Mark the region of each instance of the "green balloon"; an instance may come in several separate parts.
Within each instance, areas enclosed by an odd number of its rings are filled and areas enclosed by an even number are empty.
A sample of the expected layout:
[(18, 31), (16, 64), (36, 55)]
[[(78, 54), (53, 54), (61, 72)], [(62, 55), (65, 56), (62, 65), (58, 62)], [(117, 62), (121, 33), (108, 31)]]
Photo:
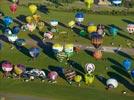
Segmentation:
[(88, 33), (84, 30), (81, 30), (79, 34), (82, 36), (86, 36), (87, 34)]

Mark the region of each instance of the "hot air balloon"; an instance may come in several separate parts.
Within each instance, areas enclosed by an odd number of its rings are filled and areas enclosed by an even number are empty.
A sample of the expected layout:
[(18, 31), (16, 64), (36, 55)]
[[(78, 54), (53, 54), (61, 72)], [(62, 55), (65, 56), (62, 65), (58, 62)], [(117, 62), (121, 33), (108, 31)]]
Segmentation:
[(88, 33), (84, 30), (81, 30), (79, 34), (82, 36), (86, 36), (87, 34)]
[(18, 0), (12, 0), (13, 3), (18, 3), (20, 1)]
[(90, 25), (92, 26), (88, 26), (87, 30), (89, 33), (96, 32), (97, 31), (97, 27), (94, 25)]
[(76, 75), (74, 78), (75, 82), (79, 84), (77, 85), (80, 86), (80, 83), (82, 79), (82, 76), (80, 75)]
[(71, 85), (71, 81), (74, 80), (75, 75), (76, 77), (76, 72), (71, 68), (68, 68), (64, 69), (64, 74), (66, 78), (69, 82)]
[(133, 79), (134, 77), (134, 68), (132, 71), (131, 69), (131, 75)]
[(60, 52), (56, 54), (56, 58), (57, 58), (59, 62), (61, 62), (68, 56), (64, 53), (66, 52), (61, 51), (63, 52)]
[(131, 60), (129, 59), (125, 59), (123, 62), (123, 66), (126, 71), (127, 71), (131, 68), (132, 64)]
[(3, 21), (6, 27), (8, 27), (12, 22), (13, 24), (13, 21), (11, 17), (7, 16), (3, 18)]
[(84, 77), (85, 79), (85, 83), (88, 85), (92, 84), (94, 80), (94, 75), (92, 74), (87, 73), (87, 75), (86, 73)]
[(31, 23), (27, 24), (27, 27), (30, 32), (33, 32), (36, 28), (36, 24), (34, 23)]
[(119, 87), (118, 86), (118, 81), (116, 79), (112, 78), (108, 79), (106, 82), (106, 86), (107, 84), (108, 89), (115, 88)]
[(100, 24), (98, 24), (97, 27), (97, 33), (101, 35), (103, 35), (105, 27), (104, 25)]
[(9, 42), (14, 43), (18, 38), (18, 36), (14, 34), (9, 35), (7, 37)]
[(47, 39), (52, 39), (53, 37), (53, 33), (51, 32), (45, 32), (44, 35), (44, 41), (47, 37)]
[(40, 49), (36, 47), (33, 47), (29, 49), (29, 53), (31, 56), (31, 57), (35, 58), (39, 56), (40, 50)]
[(93, 53), (93, 57), (97, 60), (101, 59), (102, 58), (102, 54), (101, 50), (95, 50)]
[(29, 16), (28, 17), (27, 15), (26, 20), (28, 23), (32, 23), (33, 21), (33, 17)]
[(122, 0), (111, 0), (112, 3), (116, 5), (120, 5), (122, 2)]
[(56, 20), (51, 20), (50, 23), (51, 26), (56, 27), (58, 25), (58, 21)]
[(112, 36), (116, 36), (118, 32), (118, 29), (115, 27), (110, 27), (109, 31)]
[(91, 35), (91, 42), (94, 46), (95, 48), (99, 48), (103, 42), (103, 40), (102, 36), (97, 33), (98, 32), (93, 32)]
[(4, 34), (5, 36), (12, 35), (12, 31), (8, 28), (7, 27), (4, 31)]
[(24, 65), (20, 64), (16, 65), (14, 67), (14, 72), (18, 75), (20, 76), (26, 69)]
[(15, 42), (16, 45), (19, 46), (24, 46), (26, 43), (27, 42), (23, 39), (17, 39)]
[(38, 22), (37, 25), (38, 28), (40, 32), (44, 32), (45, 30), (45, 26), (44, 22), (40, 21), (42, 22)]
[(91, 4), (95, 3), (94, 2), (94, 0), (84, 0), (85, 3), (88, 9), (92, 8), (91, 7)]
[(11, 72), (13, 68), (12, 62), (11, 64), (9, 61), (4, 61), (2, 64), (2, 69), (5, 73), (4, 72), (4, 76), (7, 76), (9, 72)]
[(20, 27), (19, 26), (15, 26), (14, 28), (13, 26), (13, 32), (12, 30), (13, 34), (18, 34), (20, 31)]
[(75, 16), (75, 19), (78, 25), (82, 24), (80, 23), (84, 21), (84, 14), (81, 12), (77, 12)]
[(29, 6), (29, 9), (32, 14), (35, 14), (37, 10), (37, 6), (33, 4)]
[(56, 54), (63, 51), (63, 46), (59, 44), (54, 44), (52, 48), (54, 53)]
[(75, 26), (75, 21), (70, 21), (68, 24), (69, 27), (72, 28)]
[(95, 68), (95, 65), (92, 63), (87, 63), (85, 66), (86, 71), (90, 74), (90, 73), (94, 72)]
[(48, 77), (50, 81), (55, 81), (58, 77), (58, 73), (56, 71), (52, 71), (48, 73)]
[(133, 34), (134, 32), (134, 24), (128, 24), (127, 27), (127, 31), (130, 33), (128, 34)]
[(67, 57), (71, 57), (73, 55), (74, 49), (74, 45), (72, 44), (65, 44), (64, 47), (64, 51), (67, 56)]
[(10, 10), (14, 13), (15, 13), (17, 9), (17, 5), (18, 4), (14, 3), (10, 5)]
[(36, 14), (34, 15), (33, 16), (34, 21), (35, 19), (35, 22), (39, 22), (41, 17), (42, 16)]

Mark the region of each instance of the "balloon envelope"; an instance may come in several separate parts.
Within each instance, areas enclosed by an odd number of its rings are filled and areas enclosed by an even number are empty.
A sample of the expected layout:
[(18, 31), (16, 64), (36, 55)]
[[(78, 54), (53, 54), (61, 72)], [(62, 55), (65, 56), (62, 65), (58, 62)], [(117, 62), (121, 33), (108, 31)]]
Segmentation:
[(51, 26), (57, 26), (58, 25), (58, 21), (57, 20), (53, 20), (50, 22)]
[(23, 39), (17, 39), (15, 42), (17, 46), (22, 46), (26, 44), (26, 41)]
[(13, 26), (13, 34), (18, 34), (20, 31), (20, 27), (19, 26), (15, 26), (14, 28)]
[(132, 64), (131, 60), (127, 59), (123, 61), (123, 67), (126, 69), (124, 70), (128, 70), (127, 71), (131, 68)]
[(112, 85), (114, 87), (112, 88), (117, 88), (118, 84), (118, 81), (115, 79), (111, 78), (107, 80), (106, 83), (107, 86)]
[(58, 73), (55, 71), (51, 71), (50, 73), (49, 71), (48, 78), (51, 80), (56, 80), (58, 77)]
[(109, 31), (112, 36), (116, 36), (118, 32), (118, 29), (115, 27), (110, 27)]
[(32, 58), (33, 57), (37, 57), (39, 55), (40, 51), (40, 49), (38, 48), (31, 48), (30, 47), (29, 52)]
[(95, 69), (95, 65), (92, 63), (87, 63), (85, 66), (86, 71), (89, 73), (94, 71)]
[(96, 32), (97, 31), (97, 27), (93, 25), (89, 26), (88, 26), (87, 30), (89, 33)]
[(14, 3), (10, 5), (10, 10), (14, 13), (15, 13), (17, 9), (17, 5), (18, 4)]
[(9, 61), (5, 61), (2, 63), (2, 67), (3, 71), (8, 72), (12, 71), (13, 67), (13, 66)]
[(74, 78), (75, 82), (80, 82), (82, 80), (82, 76), (80, 75), (76, 75)]
[(29, 9), (32, 14), (36, 13), (37, 9), (37, 6), (32, 4), (32, 5), (29, 6)]
[(23, 73), (26, 69), (24, 65), (20, 64), (16, 65), (15, 64), (14, 69), (15, 73), (19, 75)]
[(13, 24), (13, 21), (11, 17), (7, 16), (5, 17), (4, 17), (3, 21), (6, 26), (9, 26), (12, 22)]
[(84, 19), (84, 14), (81, 12), (77, 12), (75, 16), (76, 21), (78, 22), (82, 22)]

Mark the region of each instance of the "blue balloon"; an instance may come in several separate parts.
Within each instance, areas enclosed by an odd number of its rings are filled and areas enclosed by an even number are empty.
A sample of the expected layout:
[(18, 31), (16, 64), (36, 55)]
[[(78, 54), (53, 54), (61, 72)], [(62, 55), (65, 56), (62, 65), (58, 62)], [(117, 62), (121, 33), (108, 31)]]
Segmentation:
[(118, 32), (118, 29), (115, 27), (110, 27), (109, 31), (112, 36), (116, 36)]
[(84, 18), (84, 14), (81, 12), (77, 12), (75, 16), (75, 18)]
[(35, 58), (36, 56), (37, 58), (40, 52), (40, 49), (38, 48), (31, 48), (30, 47), (29, 52), (32, 58), (33, 56)]
[(14, 28), (13, 26), (13, 34), (18, 34), (20, 30), (20, 27), (19, 26), (15, 26)]
[(134, 79), (134, 69), (132, 70), (131, 71), (131, 75)]
[(4, 17), (3, 21), (6, 27), (8, 27), (12, 22), (13, 24), (13, 19), (11, 17), (7, 16), (5, 17)]
[(123, 67), (126, 69), (124, 70), (128, 70), (127, 71), (131, 68), (132, 64), (131, 60), (127, 59), (123, 61)]
[(12, 35), (12, 33), (10, 29), (8, 28), (7, 27), (4, 31), (4, 34), (7, 35)]

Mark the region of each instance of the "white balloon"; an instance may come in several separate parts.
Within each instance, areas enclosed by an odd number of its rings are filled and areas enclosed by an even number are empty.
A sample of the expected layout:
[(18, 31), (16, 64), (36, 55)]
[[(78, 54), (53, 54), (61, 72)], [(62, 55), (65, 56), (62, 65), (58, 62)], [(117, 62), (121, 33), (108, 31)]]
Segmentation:
[(85, 66), (86, 71), (89, 73), (93, 72), (95, 69), (95, 65), (92, 63), (87, 63)]
[(118, 86), (118, 81), (116, 79), (112, 78), (111, 78), (107, 80), (106, 83), (107, 87), (109, 85), (111, 85), (115, 88), (119, 87)]

